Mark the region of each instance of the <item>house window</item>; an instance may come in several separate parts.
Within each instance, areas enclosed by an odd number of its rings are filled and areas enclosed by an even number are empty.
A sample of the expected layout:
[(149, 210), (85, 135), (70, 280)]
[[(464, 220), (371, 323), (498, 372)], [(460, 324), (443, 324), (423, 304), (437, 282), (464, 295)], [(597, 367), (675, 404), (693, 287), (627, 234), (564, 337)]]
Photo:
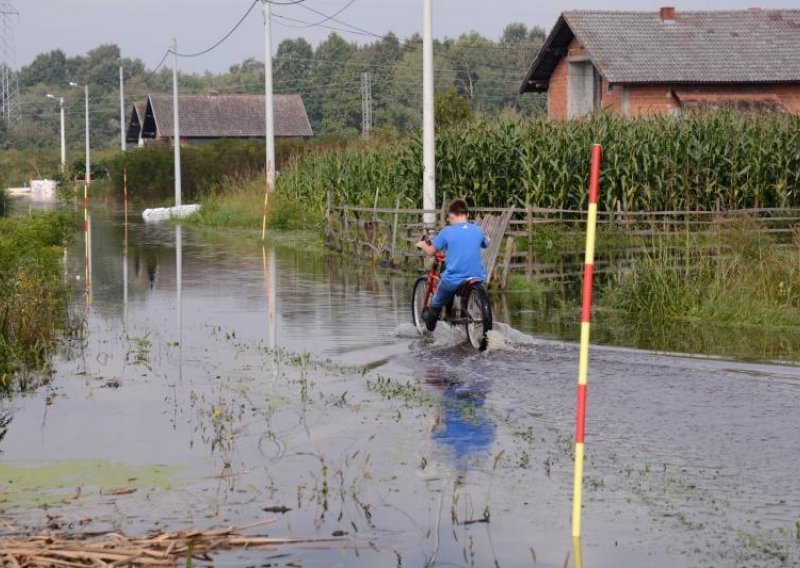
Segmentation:
[(607, 83), (607, 92), (609, 93), (613, 93), (614, 91), (614, 84), (610, 83)]
[(587, 59), (569, 61), (567, 87), (568, 118), (578, 118), (589, 114), (600, 106), (602, 95), (602, 79), (591, 62)]

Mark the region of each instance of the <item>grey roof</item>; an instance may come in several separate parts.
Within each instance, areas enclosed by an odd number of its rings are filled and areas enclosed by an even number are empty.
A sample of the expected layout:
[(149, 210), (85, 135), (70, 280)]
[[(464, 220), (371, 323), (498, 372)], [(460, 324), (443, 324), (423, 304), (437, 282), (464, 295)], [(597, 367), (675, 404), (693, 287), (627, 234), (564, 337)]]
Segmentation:
[(573, 37), (577, 37), (602, 75), (611, 83), (741, 83), (800, 82), (800, 10), (777, 10), (751, 9), (736, 11), (676, 12), (675, 21), (663, 22), (658, 12), (568, 11), (562, 14), (541, 49), (520, 88), (521, 92), (546, 90), (549, 78)]
[[(179, 108), (180, 134), (182, 138), (238, 138), (263, 137), (266, 129), (264, 95), (180, 95), (179, 100)], [(301, 96), (297, 94), (274, 95), (274, 131), (276, 137), (311, 137), (313, 133)], [(171, 137), (173, 133), (173, 96), (153, 94), (148, 97), (148, 115), (151, 109), (158, 136)]]

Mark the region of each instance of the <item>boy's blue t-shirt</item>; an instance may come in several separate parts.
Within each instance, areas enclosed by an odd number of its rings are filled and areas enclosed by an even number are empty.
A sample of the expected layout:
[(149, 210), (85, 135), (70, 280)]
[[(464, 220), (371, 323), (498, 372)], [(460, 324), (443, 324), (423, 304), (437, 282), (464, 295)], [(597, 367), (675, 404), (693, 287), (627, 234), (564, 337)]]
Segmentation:
[(481, 228), (469, 221), (448, 226), (438, 233), (432, 242), (433, 246), (440, 251), (446, 251), (446, 268), (441, 278), (449, 284), (457, 286), (469, 278), (477, 278), (483, 281), (487, 278), (480, 254), (480, 250), (487, 247), (488, 243)]

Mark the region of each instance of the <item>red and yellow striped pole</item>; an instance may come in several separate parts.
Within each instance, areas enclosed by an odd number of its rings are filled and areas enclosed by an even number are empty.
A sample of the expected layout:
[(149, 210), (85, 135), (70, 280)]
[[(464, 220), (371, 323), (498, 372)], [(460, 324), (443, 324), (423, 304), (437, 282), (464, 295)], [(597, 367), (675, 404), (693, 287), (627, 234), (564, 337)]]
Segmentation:
[(583, 292), (577, 399), (576, 435), (572, 527), (572, 537), (581, 537), (582, 488), (583, 478), (585, 422), (587, 395), (587, 383), (593, 282), (597, 208), (602, 150), (600, 144), (594, 144), (592, 148), (589, 190), (589, 203), (583, 287)]

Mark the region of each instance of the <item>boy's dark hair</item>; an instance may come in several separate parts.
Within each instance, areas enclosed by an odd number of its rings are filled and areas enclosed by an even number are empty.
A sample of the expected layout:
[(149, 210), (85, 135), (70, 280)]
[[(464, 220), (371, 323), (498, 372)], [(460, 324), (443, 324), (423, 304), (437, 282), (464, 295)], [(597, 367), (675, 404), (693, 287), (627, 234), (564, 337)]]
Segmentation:
[(447, 211), (448, 214), (463, 215), (468, 215), (469, 211), (468, 206), (465, 200), (461, 199), (454, 199), (448, 204)]

